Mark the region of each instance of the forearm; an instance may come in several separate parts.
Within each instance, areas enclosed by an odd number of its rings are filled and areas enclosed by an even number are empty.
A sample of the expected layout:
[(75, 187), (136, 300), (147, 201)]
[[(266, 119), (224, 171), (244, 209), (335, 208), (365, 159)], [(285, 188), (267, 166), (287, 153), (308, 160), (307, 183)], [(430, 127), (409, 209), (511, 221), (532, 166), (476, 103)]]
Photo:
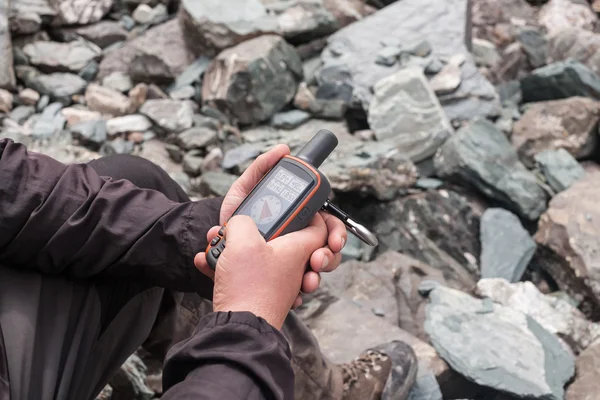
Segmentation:
[(97, 277), (141, 279), (153, 284), (181, 291), (196, 290), (193, 283), (203, 279), (192, 263), (194, 255), (206, 246), (206, 233), (210, 227), (217, 224), (221, 199), (214, 199), (193, 203), (173, 203), (158, 191), (139, 189), (126, 180), (115, 181), (102, 178), (88, 165), (66, 165), (43, 155), (27, 152), (22, 145), (4, 140), (0, 142), (0, 261), (13, 267), (33, 269), (49, 274), (61, 274), (77, 279)]
[(248, 312), (210, 313), (202, 319), (191, 338), (173, 347), (167, 357), (163, 374), (163, 386), (166, 391), (162, 398), (167, 400), (192, 399), (218, 399), (222, 400), (245, 399), (255, 400), (268, 399), (293, 399), (294, 377), (290, 362), (291, 356), (288, 344), (282, 334), (263, 320)]

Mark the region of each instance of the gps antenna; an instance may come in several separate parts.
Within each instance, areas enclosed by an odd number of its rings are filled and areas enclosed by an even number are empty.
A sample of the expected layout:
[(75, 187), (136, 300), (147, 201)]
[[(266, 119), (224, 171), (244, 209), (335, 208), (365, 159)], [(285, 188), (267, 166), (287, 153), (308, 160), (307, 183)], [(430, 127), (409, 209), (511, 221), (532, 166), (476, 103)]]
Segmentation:
[(298, 153), (295, 157), (302, 159), (316, 168), (318, 168), (331, 153), (335, 149), (338, 144), (338, 139), (333, 133), (325, 129), (321, 129), (317, 133)]

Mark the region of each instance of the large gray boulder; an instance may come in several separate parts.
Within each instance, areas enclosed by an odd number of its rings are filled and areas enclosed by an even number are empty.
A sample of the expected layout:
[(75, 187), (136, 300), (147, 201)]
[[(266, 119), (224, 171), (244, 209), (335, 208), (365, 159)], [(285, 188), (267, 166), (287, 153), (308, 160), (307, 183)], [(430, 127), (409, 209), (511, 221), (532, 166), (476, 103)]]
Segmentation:
[(570, 59), (565, 61), (557, 62), (535, 70), (532, 74), (527, 76), (521, 80), (521, 87), (524, 102), (530, 102), (554, 100), (578, 96), (589, 97), (596, 100), (600, 99), (600, 76), (591, 69), (577, 60)]
[(387, 38), (396, 38), (403, 45), (410, 46), (417, 42), (428, 41), (433, 49), (432, 57), (450, 57), (460, 53), (467, 59), (461, 68), (462, 82), (455, 92), (440, 99), (449, 119), (470, 119), (476, 116), (498, 115), (499, 106), (493, 86), (478, 72), (471, 56), (467, 49), (470, 45), (470, 23), (467, 10), (468, 0), (403, 0), (394, 3), (338, 31), (328, 39), (328, 44), (321, 56), (324, 63), (321, 71), (333, 68), (345, 68), (348, 73), (336, 78), (350, 83), (354, 89), (354, 96), (363, 109), (368, 109), (372, 97), (371, 89), (377, 82), (403, 67), (399, 62), (389, 66), (375, 63), (382, 46), (381, 42)]
[(573, 157), (567, 150), (561, 148), (557, 150), (548, 150), (540, 153), (535, 156), (536, 163), (540, 168), (545, 177), (547, 182), (555, 192), (560, 192), (569, 188), (574, 183), (585, 175), (584, 169)]
[(100, 21), (106, 15), (113, 5), (114, 0), (48, 0), (51, 7), (58, 12), (52, 23), (57, 26), (66, 25), (85, 25)]
[(369, 124), (379, 142), (384, 141), (395, 147), (398, 151), (415, 162), (421, 161), (433, 155), (449, 136), (453, 130), (435, 94), (429, 85), (422, 71), (416, 67), (410, 67), (399, 71), (377, 82), (374, 88), (374, 97), (369, 107)]
[(14, 70), (13, 69), (13, 63), (12, 44), (7, 15), (10, 9), (10, 0), (0, 0), (0, 88), (9, 89), (13, 89), (16, 83)]
[(476, 119), (458, 131), (444, 144), (436, 155), (434, 161), (437, 174), (441, 177), (452, 178), (476, 187), (485, 195), (501, 203), (521, 216), (530, 220), (536, 220), (546, 208), (546, 194), (539, 185), (535, 177), (519, 160), (516, 152), (511, 146), (505, 135), (497, 129), (495, 125), (486, 120)]
[(214, 56), (223, 50), (255, 37), (265, 34), (278, 32), (278, 25), (275, 17), (267, 13), (267, 10), (260, 0), (182, 0), (179, 15), (179, 19), (186, 42), (191, 51), (197, 56)]
[(24, 53), (29, 59), (30, 63), (38, 68), (43, 72), (49, 73), (54, 72), (67, 72), (78, 73), (91, 62), (97, 60), (101, 57), (102, 53), (101, 49), (97, 45), (82, 40), (67, 43), (63, 43), (47, 41), (39, 41), (28, 44), (23, 48)]
[(430, 336), (431, 342), (444, 360), (448, 362), (453, 369), (470, 380), (482, 386), (498, 390), (519, 398), (530, 398), (550, 400), (562, 400), (564, 396), (564, 386), (575, 373), (574, 358), (562, 345), (556, 337), (541, 326), (532, 318), (522, 313), (487, 300), (479, 300), (459, 291), (443, 287), (437, 287), (430, 292), (425, 329)]
[(179, 25), (175, 19), (163, 24), (150, 28), (142, 35), (130, 41), (126, 42), (124, 46), (107, 53), (100, 64), (98, 78), (102, 79), (114, 72), (121, 72), (130, 75), (134, 80), (151, 83), (164, 84), (174, 81), (195, 59), (184, 44), (184, 36)]
[(510, 282), (516, 282), (520, 280), (536, 249), (536, 244), (530, 235), (523, 227), (517, 216), (506, 210), (499, 208), (489, 208), (484, 213), (481, 219), (481, 241), (482, 251), (480, 259), (482, 278), (503, 278)]
[(221, 52), (215, 59), (205, 74), (203, 82), (202, 97), (205, 102), (211, 103), (219, 109), (243, 124), (249, 124), (267, 120), (280, 110), (293, 99), (303, 75), (301, 60), (293, 47), (286, 43), (282, 37), (274, 35), (264, 35), (245, 42)]
[(511, 283), (503, 279), (483, 279), (478, 282), (476, 291), (479, 296), (491, 298), (495, 302), (523, 313), (531, 317), (547, 330), (564, 340), (572, 349), (575, 353), (579, 353), (595, 342), (600, 338), (600, 324), (588, 321), (583, 313), (567, 301), (555, 295), (546, 295), (541, 293), (532, 282), (527, 281), (523, 282)]

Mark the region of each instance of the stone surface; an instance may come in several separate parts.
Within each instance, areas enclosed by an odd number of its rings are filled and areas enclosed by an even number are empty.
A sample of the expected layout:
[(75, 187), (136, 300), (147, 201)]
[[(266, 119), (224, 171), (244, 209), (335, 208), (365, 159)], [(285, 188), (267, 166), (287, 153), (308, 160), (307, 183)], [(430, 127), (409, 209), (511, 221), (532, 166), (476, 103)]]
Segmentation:
[(600, 108), (595, 101), (581, 97), (573, 97), (568, 99), (535, 103), (530, 106), (519, 121), (515, 122), (511, 140), (513, 146), (517, 151), (521, 160), (531, 168), (534, 164), (534, 156), (545, 150), (554, 150), (562, 148), (570, 152), (574, 157), (579, 159), (590, 156), (598, 143), (597, 127), (600, 119)]
[(471, 43), (465, 43), (468, 37), (467, 0), (402, 0), (394, 3), (338, 31), (329, 38), (328, 45), (321, 55), (324, 62), (323, 69), (335, 66), (346, 66), (351, 74), (343, 79), (354, 87), (353, 95), (363, 109), (367, 109), (372, 97), (371, 88), (379, 81), (403, 67), (399, 62), (390, 67), (375, 62), (381, 47), (381, 38), (402, 38), (403, 43), (421, 42), (427, 40), (433, 49), (433, 55), (439, 57), (450, 57), (456, 54), (465, 54), (466, 60), (462, 67), (463, 82), (457, 91), (441, 100), (448, 117), (453, 120), (469, 119), (479, 115), (484, 116), (497, 114), (499, 107), (493, 87), (478, 72), (467, 47)]
[(119, 137), (113, 140), (104, 142), (101, 147), (99, 151), (103, 156), (107, 156), (117, 154), (131, 154), (134, 149), (134, 143), (128, 140)]
[(202, 97), (204, 101), (213, 104), (219, 109), (243, 124), (248, 124), (267, 120), (293, 99), (302, 76), (302, 63), (295, 50), (280, 37), (273, 35), (266, 35), (247, 41), (220, 53), (214, 60), (205, 75), (203, 84)]
[(519, 282), (511, 284), (503, 279), (482, 279), (477, 284), (477, 295), (485, 297), (489, 297), (495, 302), (523, 313), (531, 317), (548, 331), (556, 335), (562, 339), (572, 348), (575, 353), (579, 353), (583, 351), (600, 338), (600, 325), (587, 320), (582, 312), (567, 301), (557, 296), (542, 294), (532, 282)]
[(551, 36), (563, 30), (575, 27), (592, 30), (597, 18), (589, 5), (583, 2), (568, 0), (549, 0), (541, 9), (539, 15), (539, 22), (547, 31)]
[(110, 400), (112, 399), (113, 391), (112, 387), (110, 385), (106, 385), (102, 390), (100, 394), (99, 393), (95, 400)]
[(164, 4), (159, 4), (154, 7), (150, 7), (149, 5), (145, 4), (140, 4), (134, 11), (132, 15), (133, 19), (140, 24), (154, 24), (159, 23), (165, 21), (168, 17), (168, 10)]
[(302, 43), (318, 37), (327, 35), (332, 33), (337, 29), (338, 25), (336, 19), (324, 6), (323, 2), (300, 2), (287, 8), (277, 15), (278, 32), (288, 40), (293, 43)]
[(19, 35), (26, 35), (35, 33), (40, 30), (43, 20), (48, 20), (56, 15), (56, 11), (49, 5), (47, 0), (12, 0), (10, 9), (9, 18), (10, 28), (13, 33)]
[(475, 299), (464, 293), (448, 288), (438, 287), (430, 292), (425, 329), (430, 336), (432, 343), (443, 359), (447, 361), (452, 368), (467, 378), (482, 386), (499, 390), (518, 397), (542, 398), (550, 400), (563, 400), (564, 392), (563, 388), (575, 372), (573, 356), (564, 349), (556, 337), (547, 331), (530, 317), (510, 308), (492, 303), (491, 308), (484, 301)]
[(18, 96), (21, 103), (25, 105), (34, 105), (38, 102), (40, 98), (40, 94), (34, 90), (32, 89), (26, 88), (19, 92), (19, 96)]
[(291, 111), (281, 112), (274, 115), (271, 121), (271, 125), (276, 128), (287, 129), (293, 129), (301, 125), (311, 118), (310, 114), (301, 110), (289, 110)]
[(61, 132), (65, 125), (66, 121), (60, 112), (63, 106), (61, 103), (52, 103), (46, 107), (39, 118), (35, 122), (32, 128), (32, 136), (37, 139), (47, 139)]
[(442, 272), (445, 279), (449, 282), (460, 282), (464, 288), (472, 286), (478, 277), (477, 255), (480, 254), (479, 230), (481, 210), (464, 197), (453, 191), (441, 190), (431, 190), (403, 197), (388, 203), (383, 203), (361, 209), (361, 219), (370, 226), (379, 240), (378, 252), (395, 250), (421, 261)]
[(533, 24), (537, 24), (536, 18), (537, 10), (525, 0), (505, 0), (501, 1), (493, 0), (472, 0), (472, 10), (473, 38), (480, 38), (491, 42), (500, 49), (515, 41), (518, 32), (514, 25), (520, 25), (526, 23)]
[(57, 14), (53, 21), (53, 25), (71, 25), (76, 24), (81, 25), (85, 25), (97, 22), (103, 18), (106, 13), (110, 10), (113, 4), (113, 0), (49, 0), (48, 2), (51, 7), (57, 11)]
[(378, 82), (374, 88), (374, 97), (369, 107), (369, 125), (379, 141), (385, 141), (416, 162), (432, 156), (452, 132), (452, 128), (432, 90), (429, 86), (423, 73), (417, 68), (407, 68), (397, 72)]
[(76, 40), (80, 37), (96, 45), (101, 48), (105, 48), (119, 42), (123, 41), (127, 39), (127, 32), (118, 21), (104, 20), (91, 25), (80, 26), (76, 27), (59, 28), (52, 31), (52, 34), (57, 37), (60, 41), (72, 41)]
[(531, 75), (521, 79), (521, 87), (523, 94), (523, 101), (528, 102), (554, 100), (577, 96), (589, 97), (595, 99), (600, 99), (600, 76), (583, 64), (575, 60), (567, 60), (565, 61), (557, 62), (535, 70)]
[(13, 89), (16, 83), (14, 70), (13, 67), (13, 54), (11, 37), (7, 15), (10, 9), (10, 0), (1, 0), (0, 3), (0, 88), (9, 89)]
[(204, 56), (202, 56), (197, 59), (184, 70), (180, 75), (176, 77), (175, 82), (168, 88), (168, 92), (171, 93), (181, 89), (185, 87), (189, 87), (194, 84), (201, 82), (201, 79), (204, 73), (210, 64), (210, 59)]
[(268, 14), (266, 9), (260, 0), (205, 0), (200, 2), (193, 0), (182, 0), (179, 14), (179, 18), (183, 31), (183, 35), (189, 47), (196, 55), (214, 56), (224, 49), (234, 46), (249, 39), (268, 33), (276, 33), (278, 29), (276, 18)]
[(54, 73), (45, 75), (39, 74), (31, 77), (31, 79), (26, 79), (27, 85), (41, 94), (57, 100), (62, 99), (69, 99), (74, 95), (83, 93), (88, 83), (77, 75), (66, 73)]
[(201, 149), (215, 143), (218, 137), (218, 132), (210, 127), (202, 126), (195, 126), (180, 133), (177, 137), (177, 141), (180, 147), (186, 150)]
[(70, 129), (74, 137), (78, 139), (83, 144), (93, 150), (98, 150), (107, 139), (107, 135), (106, 122), (103, 120), (96, 120), (94, 121), (85, 121), (71, 127)]
[(473, 38), (472, 45), (472, 50), (475, 61), (478, 65), (482, 65), (490, 67), (496, 65), (500, 60), (500, 56), (496, 47), (493, 43), (483, 39)]
[(546, 194), (539, 185), (535, 177), (518, 159), (517, 154), (503, 134), (490, 122), (480, 119), (476, 119), (458, 131), (443, 145), (435, 157), (435, 167), (438, 175), (443, 178), (451, 178), (474, 186), (487, 196), (501, 203), (521, 216), (530, 220), (536, 220), (546, 208)]
[(163, 99), (149, 100), (139, 109), (140, 113), (145, 115), (161, 128), (168, 132), (173, 132), (178, 133), (190, 128), (193, 124), (194, 104), (189, 101), (183, 101)]
[(183, 171), (192, 177), (198, 177), (203, 172), (202, 168), (204, 160), (200, 153), (197, 151), (191, 151), (186, 154), (183, 158)]
[(61, 111), (62, 116), (66, 119), (67, 126), (70, 127), (79, 123), (82, 122), (97, 120), (102, 118), (102, 114), (96, 111), (91, 111), (82, 107), (76, 106), (74, 107), (63, 108)]
[(600, 176), (598, 172), (588, 172), (584, 178), (576, 182), (568, 189), (558, 194), (551, 200), (548, 210), (540, 219), (535, 239), (538, 244), (550, 252), (541, 255), (541, 264), (554, 279), (561, 289), (565, 291), (581, 304), (580, 308), (590, 317), (597, 320), (600, 315), (600, 266), (597, 255), (600, 251), (600, 238), (599, 231), (600, 215), (598, 215), (597, 199), (600, 195), (600, 188), (597, 183)]
[(31, 106), (18, 106), (13, 109), (9, 114), (9, 118), (21, 125), (35, 113), (35, 107)]
[(538, 68), (546, 65), (547, 53), (547, 41), (543, 32), (536, 28), (530, 27), (526, 27), (521, 29), (517, 37), (528, 57), (530, 65), (534, 68)]
[(85, 98), (87, 105), (90, 110), (97, 111), (101, 113), (116, 116), (126, 115), (133, 111), (132, 108), (132, 104), (129, 98), (121, 93), (111, 89), (95, 84), (91, 84), (86, 88)]
[(155, 394), (147, 385), (146, 381), (148, 369), (142, 360), (137, 354), (132, 354), (125, 362), (110, 380), (110, 385), (113, 389), (114, 394), (118, 393), (119, 398), (146, 400), (152, 399)]
[(137, 38), (126, 42), (124, 46), (108, 53), (100, 63), (99, 78), (103, 78), (116, 71), (129, 74), (135, 81), (150, 82), (162, 84), (171, 82), (193, 62), (194, 58), (185, 45), (181, 28), (175, 19), (159, 25), (149, 29)]
[(201, 180), (199, 187), (199, 191), (201, 195), (207, 196), (211, 195), (220, 196), (225, 196), (232, 184), (236, 181), (238, 177), (234, 175), (219, 171), (209, 171), (202, 175)]
[(130, 76), (121, 72), (115, 72), (106, 76), (102, 81), (102, 86), (121, 92), (127, 92), (133, 88), (133, 84), (131, 80)]
[(12, 93), (6, 90), (2, 89), (0, 89), (0, 113), (8, 113), (12, 110), (13, 102), (13, 97)]
[(574, 183), (585, 175), (584, 169), (573, 157), (567, 150), (561, 148), (557, 150), (547, 150), (535, 155), (535, 161), (541, 169), (548, 183), (556, 192), (560, 192), (569, 188)]
[(142, 132), (147, 130), (152, 127), (152, 123), (147, 117), (143, 115), (136, 114), (134, 115), (130, 115), (119, 117), (113, 118), (105, 122), (108, 135), (114, 135), (119, 133), (130, 132)]
[(462, 76), (461, 66), (465, 60), (461, 53), (450, 58), (447, 63), (430, 81), (430, 85), (436, 95), (441, 96), (450, 94), (456, 91), (462, 82)]
[(26, 45), (23, 49), (29, 59), (31, 64), (37, 67), (43, 72), (72, 72), (76, 73), (82, 70), (88, 64), (101, 56), (101, 49), (95, 45), (82, 41), (76, 41), (65, 43), (38, 41)]
[(572, 59), (579, 61), (587, 66), (596, 73), (600, 73), (600, 35), (590, 31), (578, 28), (569, 28), (561, 31), (548, 39), (548, 60), (550, 63)]
[(346, 112), (348, 104), (346, 100), (338, 100), (334, 99), (330, 100), (317, 98), (315, 93), (307, 86), (305, 82), (302, 82), (299, 86), (296, 94), (294, 98), (294, 106), (299, 109), (308, 112), (314, 117), (328, 119), (342, 119)]
[(260, 151), (258, 146), (253, 144), (241, 144), (243, 145), (234, 148), (224, 153), (224, 157), (221, 166), (225, 169), (230, 169), (242, 164), (250, 160), (254, 159), (260, 155)]
[(520, 280), (536, 249), (536, 244), (529, 234), (523, 227), (517, 216), (506, 210), (499, 208), (489, 208), (484, 213), (481, 219), (481, 244), (482, 250), (480, 260), (482, 278), (503, 278), (510, 282), (516, 282)]
[(597, 396), (600, 389), (600, 370), (599, 366), (600, 360), (600, 343), (596, 343), (580, 354), (576, 361), (576, 365), (577, 373), (574, 382), (568, 388), (566, 394), (566, 400), (594, 400)]

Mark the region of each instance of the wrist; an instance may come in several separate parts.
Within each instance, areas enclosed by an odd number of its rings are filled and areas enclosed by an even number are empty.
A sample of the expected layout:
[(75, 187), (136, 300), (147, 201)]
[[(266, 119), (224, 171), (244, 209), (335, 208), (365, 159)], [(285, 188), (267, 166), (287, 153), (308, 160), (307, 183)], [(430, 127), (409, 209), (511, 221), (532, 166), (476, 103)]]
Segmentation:
[(277, 330), (281, 330), (286, 317), (287, 313), (282, 315), (270, 307), (264, 307), (258, 304), (247, 303), (242, 303), (224, 304), (220, 305), (216, 304), (212, 307), (214, 312), (249, 312), (257, 317), (261, 318)]

